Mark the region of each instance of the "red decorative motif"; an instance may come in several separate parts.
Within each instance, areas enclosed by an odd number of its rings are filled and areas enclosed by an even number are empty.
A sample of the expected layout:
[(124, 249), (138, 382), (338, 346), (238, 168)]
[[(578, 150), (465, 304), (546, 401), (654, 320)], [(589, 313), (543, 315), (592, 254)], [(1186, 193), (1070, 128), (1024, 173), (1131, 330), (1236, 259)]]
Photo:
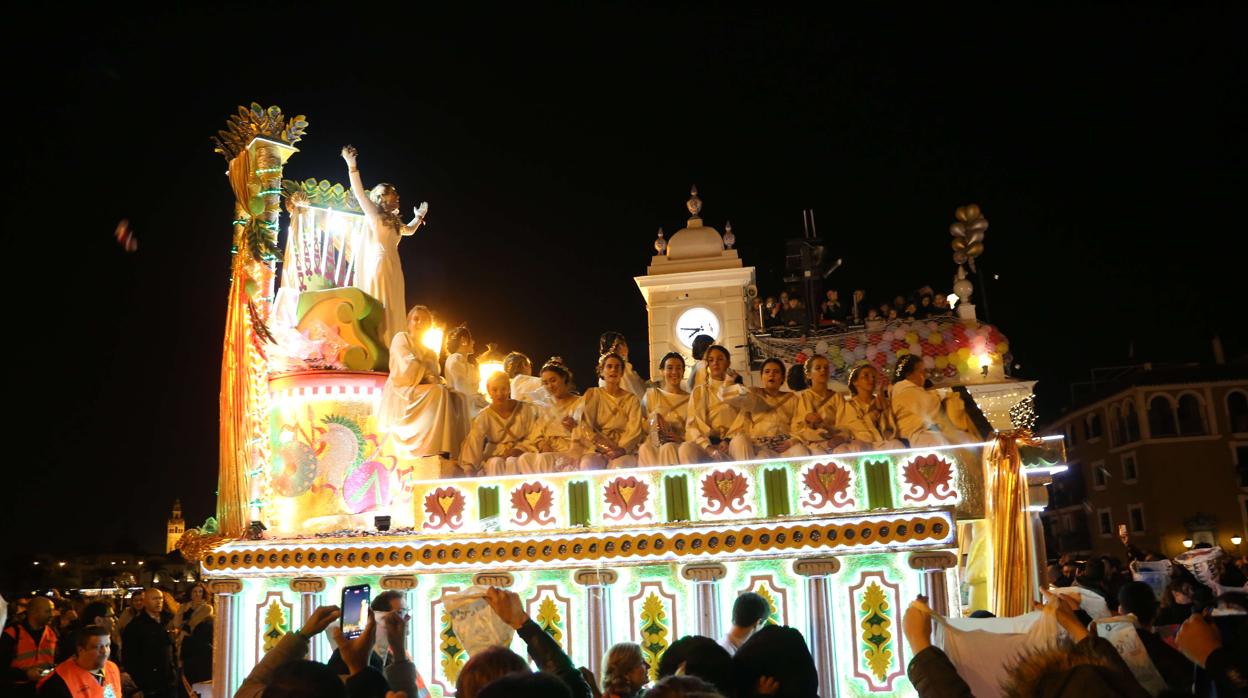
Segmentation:
[(536, 524), (543, 525), (554, 523), (555, 519), (551, 512), (553, 504), (553, 491), (538, 481), (524, 484), (512, 491), (510, 499), (515, 516), (510, 522), (516, 525)]
[(819, 508), (829, 505), (837, 507), (855, 505), (848, 492), (851, 481), (851, 473), (848, 469), (834, 462), (812, 464), (803, 475), (803, 481), (810, 492), (810, 498), (804, 501), (804, 505), (813, 508)]
[(650, 517), (650, 513), (644, 510), (648, 500), (649, 490), (648, 484), (634, 477), (618, 477), (607, 484), (604, 490), (604, 496), (607, 510), (604, 514), (604, 518), (610, 520), (622, 520), (626, 516), (634, 520), (642, 520)]
[(422, 525), (426, 529), (437, 529), (445, 527), (452, 530), (457, 529), (462, 525), (465, 502), (464, 494), (458, 489), (454, 487), (444, 487), (433, 490), (424, 497), (424, 509), (429, 519)]
[(715, 470), (702, 479), (702, 494), (709, 503), (709, 507), (704, 506), (701, 510), (703, 514), (746, 513), (749, 507), (745, 501), (745, 497), (748, 489), (748, 480), (746, 476), (730, 468), (726, 470)]
[(953, 468), (948, 462), (935, 454), (918, 457), (908, 462), (903, 469), (903, 481), (909, 487), (902, 499), (912, 502), (920, 502), (932, 498), (939, 500), (952, 499), (956, 494), (952, 486)]

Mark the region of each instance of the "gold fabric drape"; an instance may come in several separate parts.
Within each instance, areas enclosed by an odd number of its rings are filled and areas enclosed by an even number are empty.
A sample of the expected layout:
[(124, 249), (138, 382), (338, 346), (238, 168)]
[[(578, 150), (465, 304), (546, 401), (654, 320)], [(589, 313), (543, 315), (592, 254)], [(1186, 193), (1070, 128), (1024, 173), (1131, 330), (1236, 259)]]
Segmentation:
[(235, 253), (232, 260), (232, 275), (229, 293), (221, 375), (220, 415), (219, 472), (217, 515), (220, 533), (229, 537), (241, 536), (249, 524), (250, 484), (249, 474), (253, 468), (250, 445), (252, 429), (249, 407), (252, 403), (253, 373), (261, 368), (252, 365), (251, 331), (245, 287), (248, 276), (248, 256), (245, 251), (244, 224), (238, 223), (250, 217), (248, 209), (248, 181), (251, 170), (249, 153), (244, 149), (230, 162), (229, 180), (236, 199), (236, 222), (234, 226)]
[(1029, 540), (1028, 488), (1019, 451), (1019, 445), (1033, 445), (1037, 443), (1025, 429), (997, 433), (988, 455), (986, 479), (987, 506), (991, 533), (992, 558), (991, 611), (999, 617), (1017, 616), (1032, 611), (1033, 553)]

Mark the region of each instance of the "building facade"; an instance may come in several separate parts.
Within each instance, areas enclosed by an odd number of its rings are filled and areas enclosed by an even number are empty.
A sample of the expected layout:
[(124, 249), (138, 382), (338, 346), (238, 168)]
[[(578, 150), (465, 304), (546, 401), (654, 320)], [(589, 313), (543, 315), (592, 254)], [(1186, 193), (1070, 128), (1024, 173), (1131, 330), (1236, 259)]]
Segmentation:
[(185, 522), (182, 513), (180, 498), (174, 503), (171, 515), (167, 522), (166, 541), (166, 553), (173, 552), (176, 548), (178, 542), (185, 532)]
[(1107, 555), (1123, 556), (1122, 532), (1134, 546), (1172, 558), (1194, 544), (1209, 543), (1233, 553), (1242, 552), (1243, 538), (1248, 536), (1248, 369), (1243, 364), (1159, 369), (1139, 368), (1120, 378), (1113, 388), (1069, 411), (1043, 431), (1065, 435), (1070, 469), (1053, 479), (1048, 510), (1043, 515), (1050, 554)]

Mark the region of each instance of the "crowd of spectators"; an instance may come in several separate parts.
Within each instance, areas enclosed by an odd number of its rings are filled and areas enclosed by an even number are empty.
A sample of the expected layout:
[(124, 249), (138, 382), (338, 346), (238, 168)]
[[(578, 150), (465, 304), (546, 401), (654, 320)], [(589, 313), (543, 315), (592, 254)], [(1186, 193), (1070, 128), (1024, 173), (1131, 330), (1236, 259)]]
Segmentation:
[(824, 298), (811, 314), (799, 294), (784, 290), (779, 295), (753, 299), (748, 320), (752, 331), (828, 329), (833, 330), (866, 325), (866, 323), (953, 316), (947, 294), (936, 293), (931, 286), (924, 286), (907, 295), (899, 294), (890, 299), (868, 302), (865, 289), (854, 289), (847, 300), (843, 300), (838, 289), (829, 289), (824, 292)]
[(0, 696), (64, 696), (107, 695), (106, 688), (116, 697), (170, 698), (187, 695), (190, 686), (211, 680), (213, 649), (213, 607), (205, 587), (197, 583), (180, 603), (167, 591), (155, 588), (135, 590), (124, 602), (65, 597), (57, 590), (17, 599), (7, 608), (7, 621), (0, 639)]

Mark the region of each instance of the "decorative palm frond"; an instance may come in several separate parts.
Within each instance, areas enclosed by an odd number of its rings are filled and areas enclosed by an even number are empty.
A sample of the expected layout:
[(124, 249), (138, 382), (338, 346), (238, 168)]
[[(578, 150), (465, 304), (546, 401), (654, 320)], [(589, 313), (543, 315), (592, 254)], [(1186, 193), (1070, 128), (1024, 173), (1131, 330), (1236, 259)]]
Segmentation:
[(266, 109), (253, 102), (250, 108), (239, 106), (238, 112), (227, 121), (226, 129), (219, 131), (216, 136), (211, 138), (214, 144), (214, 151), (223, 155), (227, 161), (231, 160), (257, 137), (262, 137), (292, 146), (302, 138), (308, 125), (305, 115), (299, 115), (288, 118), (284, 117), (280, 108), (275, 105)]

